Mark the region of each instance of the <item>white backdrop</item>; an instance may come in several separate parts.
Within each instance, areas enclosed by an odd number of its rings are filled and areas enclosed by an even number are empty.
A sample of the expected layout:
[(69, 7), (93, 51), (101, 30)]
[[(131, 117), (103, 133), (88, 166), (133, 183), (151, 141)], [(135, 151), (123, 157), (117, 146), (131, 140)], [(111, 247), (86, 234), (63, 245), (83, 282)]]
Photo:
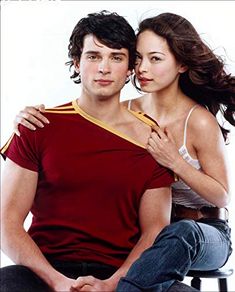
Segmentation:
[[(235, 44), (234, 40), (235, 14), (235, 1), (229, 1), (64, 1), (1, 1), (1, 113), (1, 146), (12, 133), (12, 124), (15, 114), (26, 105), (32, 105), (43, 103), (47, 106), (52, 106), (67, 102), (79, 96), (80, 88), (70, 80), (68, 69), (64, 64), (68, 59), (67, 53), (68, 40), (73, 28), (79, 19), (92, 12), (97, 12), (104, 9), (115, 12), (125, 17), (136, 30), (138, 22), (144, 18), (164, 12), (171, 12), (179, 14), (190, 20), (198, 31), (216, 53), (226, 56), (228, 70), (235, 76)], [(235, 132), (232, 128), (231, 142), (227, 149), (230, 162), (231, 174), (234, 178), (235, 170)], [(121, 99), (135, 98), (138, 94), (129, 83), (122, 91)], [(202, 291), (217, 291), (217, 285), (215, 280), (203, 280)], [(230, 223), (232, 227), (235, 217), (232, 211), (235, 201), (233, 197), (230, 206)], [(229, 291), (235, 291), (235, 275), (229, 279)], [(1, 267), (12, 263), (2, 252)], [(235, 268), (235, 256), (231, 255), (228, 266)], [(235, 183), (233, 179), (233, 195), (235, 195)], [(233, 241), (235, 241), (234, 229), (233, 234)]]

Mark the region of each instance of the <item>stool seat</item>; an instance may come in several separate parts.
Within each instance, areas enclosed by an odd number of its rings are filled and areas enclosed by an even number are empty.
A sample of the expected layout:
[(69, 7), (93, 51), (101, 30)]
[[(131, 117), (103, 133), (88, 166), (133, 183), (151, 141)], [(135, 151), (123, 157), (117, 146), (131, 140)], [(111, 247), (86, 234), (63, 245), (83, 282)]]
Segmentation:
[(228, 291), (227, 284), (227, 277), (231, 276), (233, 273), (233, 269), (230, 269), (223, 268), (219, 269), (207, 271), (193, 270), (191, 270), (189, 271), (186, 276), (194, 278), (191, 281), (191, 286), (199, 290), (200, 290), (201, 286), (201, 278), (214, 278), (218, 279), (219, 292), (220, 291), (226, 292)]
[(232, 275), (233, 273), (233, 269), (224, 269), (220, 268), (222, 269), (211, 270), (209, 271), (191, 270), (189, 271), (187, 275), (188, 276), (192, 277), (205, 278), (226, 278)]

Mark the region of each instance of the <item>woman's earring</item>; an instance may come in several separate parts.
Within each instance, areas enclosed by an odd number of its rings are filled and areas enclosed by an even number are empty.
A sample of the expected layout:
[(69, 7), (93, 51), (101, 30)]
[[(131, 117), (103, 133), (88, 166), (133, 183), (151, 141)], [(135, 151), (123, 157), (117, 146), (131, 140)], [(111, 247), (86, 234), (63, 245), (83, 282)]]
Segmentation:
[(127, 78), (125, 82), (126, 85), (130, 80), (130, 76), (127, 76)]
[(80, 84), (81, 82), (81, 77), (80, 72), (77, 72), (77, 80)]

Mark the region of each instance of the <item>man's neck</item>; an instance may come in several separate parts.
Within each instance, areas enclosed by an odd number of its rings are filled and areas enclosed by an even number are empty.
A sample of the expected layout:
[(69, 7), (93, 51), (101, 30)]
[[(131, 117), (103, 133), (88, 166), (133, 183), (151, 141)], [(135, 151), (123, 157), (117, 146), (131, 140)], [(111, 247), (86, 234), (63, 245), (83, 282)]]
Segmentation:
[(80, 108), (88, 114), (93, 117), (110, 125), (116, 122), (120, 119), (123, 119), (123, 107), (120, 103), (119, 101), (119, 97), (107, 97), (109, 98), (101, 97), (89, 97), (82, 94), (77, 100), (77, 103)]

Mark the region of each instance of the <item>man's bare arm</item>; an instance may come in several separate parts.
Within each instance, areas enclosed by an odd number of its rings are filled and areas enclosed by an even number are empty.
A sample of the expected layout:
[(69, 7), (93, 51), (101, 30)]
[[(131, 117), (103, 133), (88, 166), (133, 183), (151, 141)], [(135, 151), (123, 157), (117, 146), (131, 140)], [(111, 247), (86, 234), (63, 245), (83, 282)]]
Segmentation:
[(56, 291), (68, 291), (74, 282), (74, 280), (68, 278), (58, 272), (51, 266), (35, 243), (25, 230), (23, 226), (25, 219), (29, 212), (33, 203), (37, 185), (38, 173), (21, 167), (9, 159), (7, 159), (3, 175), (2, 184), (2, 249), (15, 263), (23, 265), (29, 268), (33, 271), (49, 285), (53, 289)]

